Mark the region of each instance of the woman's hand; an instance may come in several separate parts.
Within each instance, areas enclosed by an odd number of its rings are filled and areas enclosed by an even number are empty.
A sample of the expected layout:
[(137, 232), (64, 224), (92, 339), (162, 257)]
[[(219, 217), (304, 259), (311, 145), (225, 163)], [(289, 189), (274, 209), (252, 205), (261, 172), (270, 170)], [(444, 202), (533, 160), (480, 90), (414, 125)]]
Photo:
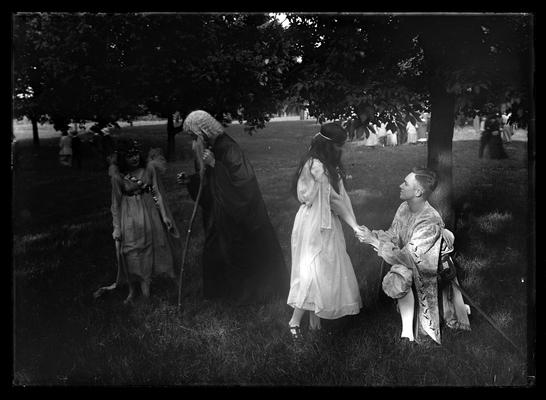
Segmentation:
[(354, 233), (357, 238), (361, 243), (366, 236), (366, 235), (365, 231), (361, 229), (361, 228), (357, 226), (358, 227), (353, 228)]
[(356, 236), (360, 242), (364, 242), (369, 243), (369, 242), (371, 238), (371, 231), (366, 226), (362, 225), (363, 226), (358, 226), (354, 231)]
[(215, 165), (215, 160), (214, 155), (211, 150), (205, 149), (203, 152), (203, 157), (202, 155), (203, 162), (205, 165), (209, 165), (212, 167), (216, 166)]
[(379, 246), (379, 239), (374, 235), (372, 233), (370, 229), (363, 225), (361, 227), (360, 225), (361, 233), (357, 235), (358, 238), (360, 242), (366, 243), (371, 245), (376, 249), (376, 251)]

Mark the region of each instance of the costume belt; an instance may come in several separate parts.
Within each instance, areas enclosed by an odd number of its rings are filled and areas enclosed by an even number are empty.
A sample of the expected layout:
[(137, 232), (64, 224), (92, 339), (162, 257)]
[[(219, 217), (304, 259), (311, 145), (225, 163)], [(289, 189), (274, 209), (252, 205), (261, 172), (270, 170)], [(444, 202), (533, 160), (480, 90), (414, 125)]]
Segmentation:
[(150, 193), (152, 192), (151, 188), (152, 190), (151, 186), (149, 186), (144, 188), (132, 191), (123, 192), (123, 195), (129, 197), (140, 195), (144, 193)]

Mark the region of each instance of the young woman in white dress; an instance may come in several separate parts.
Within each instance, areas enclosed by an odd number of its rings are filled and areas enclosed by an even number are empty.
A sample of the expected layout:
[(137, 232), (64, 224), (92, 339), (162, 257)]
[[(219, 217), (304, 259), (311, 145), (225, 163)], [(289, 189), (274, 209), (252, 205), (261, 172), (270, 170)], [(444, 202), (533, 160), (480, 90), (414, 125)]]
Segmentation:
[(314, 330), (320, 329), (320, 318), (335, 319), (348, 315), (359, 313), (362, 303), (358, 285), (351, 261), (347, 253), (341, 220), (345, 221), (357, 234), (361, 231), (354, 214), (350, 199), (344, 187), (344, 179), (345, 175), (341, 161), (342, 147), (347, 137), (346, 133), (340, 125), (336, 123), (323, 124), (320, 131), (313, 137), (309, 151), (301, 161), (293, 182), (293, 190), (301, 204), (295, 218), (291, 239), (291, 251), (292, 257), (290, 289), (287, 302), (294, 309), (292, 317), (289, 322), (289, 328), (293, 339), (297, 342), (302, 339), (300, 323), (305, 311), (310, 312), (309, 329)]
[(407, 143), (412, 144), (416, 144), (418, 141), (417, 130), (415, 126), (413, 125), (411, 121), (408, 121), (406, 126), (407, 136)]

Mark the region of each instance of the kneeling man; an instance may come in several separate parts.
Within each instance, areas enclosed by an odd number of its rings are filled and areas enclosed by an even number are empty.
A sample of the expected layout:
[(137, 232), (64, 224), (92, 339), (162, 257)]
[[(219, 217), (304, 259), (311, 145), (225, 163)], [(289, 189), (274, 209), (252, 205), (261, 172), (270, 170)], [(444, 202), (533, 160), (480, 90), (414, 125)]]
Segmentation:
[[(437, 185), (437, 175), (434, 171), (424, 168), (415, 168), (405, 178), (400, 187), (400, 197), (403, 202), (399, 207), (390, 228), (386, 231), (378, 230), (371, 231), (363, 226), (363, 232), (357, 235), (360, 241), (372, 245), (380, 257), (392, 266), (382, 281), (383, 290), (388, 296), (397, 300), (402, 322), (402, 330), (401, 337), (411, 341), (418, 341), (427, 335), (441, 345), (440, 328), (440, 308), (442, 308), (444, 321), (447, 327), (470, 330), (468, 317), (469, 309), (463, 302), (462, 296), (453, 281), (457, 282), (456, 277), (440, 290), (438, 284), (439, 268), (455, 268), (449, 255), (453, 250), (454, 237), (450, 231), (444, 228), (444, 223), (440, 215), (427, 201)], [(417, 317), (414, 321), (414, 312), (415, 300), (417, 300)]]

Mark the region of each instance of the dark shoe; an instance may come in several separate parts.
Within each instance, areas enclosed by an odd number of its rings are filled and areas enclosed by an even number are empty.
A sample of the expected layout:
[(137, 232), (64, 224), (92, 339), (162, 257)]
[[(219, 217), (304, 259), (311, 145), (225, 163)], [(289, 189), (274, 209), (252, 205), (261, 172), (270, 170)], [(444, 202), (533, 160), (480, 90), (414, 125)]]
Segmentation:
[(303, 336), (301, 332), (301, 330), (299, 326), (291, 326), (293, 327), (289, 327), (289, 329), (292, 339), (293, 343), (298, 345), (303, 343)]

